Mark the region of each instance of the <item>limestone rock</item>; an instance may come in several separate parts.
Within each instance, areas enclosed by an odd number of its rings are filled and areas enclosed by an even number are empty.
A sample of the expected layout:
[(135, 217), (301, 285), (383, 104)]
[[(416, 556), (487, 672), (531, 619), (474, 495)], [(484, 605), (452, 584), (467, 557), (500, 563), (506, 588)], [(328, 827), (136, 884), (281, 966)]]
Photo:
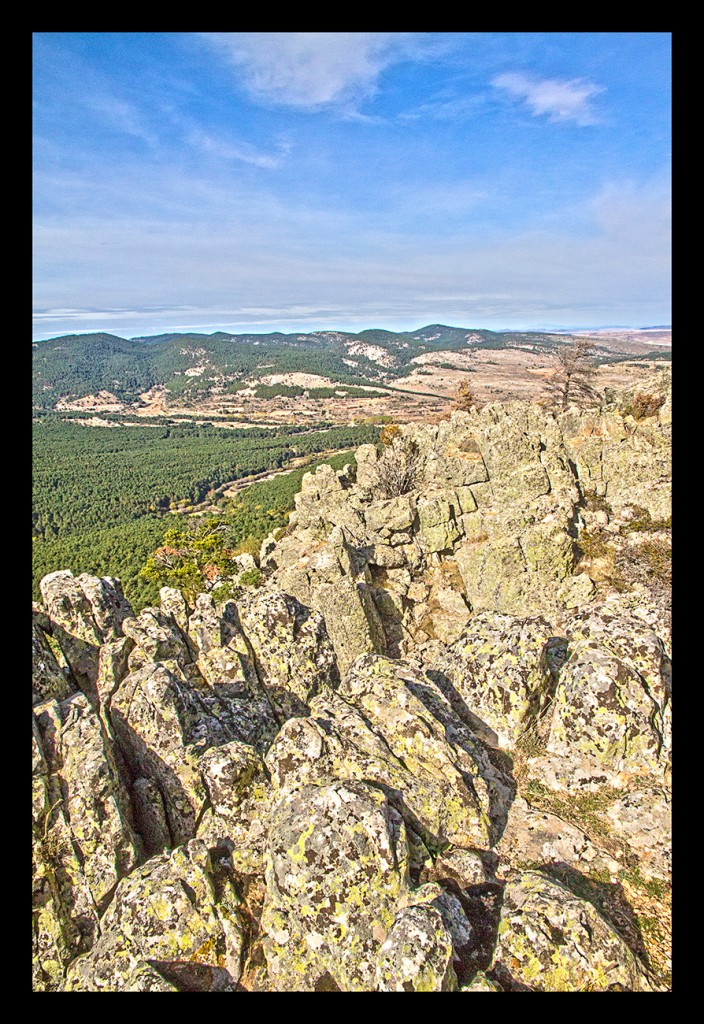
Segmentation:
[(605, 856), (593, 842), (577, 827), (551, 813), (532, 807), (521, 797), (516, 797), (511, 806), (507, 826), (496, 848), (499, 858), (498, 871), (504, 875), (514, 865), (530, 863), (581, 865), (582, 870), (604, 867), (611, 858)]
[[(454, 884), (461, 889), (486, 882), (489, 876), (486, 865), (478, 851), (451, 846), (446, 850), (442, 851), (435, 859), (430, 869), (425, 871), (422, 876), (423, 880)], [(507, 829), (511, 822), (516, 799), (510, 809)]]
[(33, 828), (32, 859), (32, 933), (33, 943), (32, 982), (34, 991), (54, 991), (62, 989), (66, 967), (78, 954), (90, 949), (98, 930), (98, 915), (71, 841), (71, 833), (60, 805), (61, 797), (56, 793), (55, 778), (50, 780), (49, 769), (43, 752), (42, 737), (33, 715), (32, 792)]
[(216, 703), (227, 708), (231, 732), (236, 739), (251, 745), (263, 752), (269, 747), (279, 728), (279, 720), (275, 708), (259, 678), (251, 657), (229, 644), (225, 647), (213, 647), (199, 657), (197, 663), (198, 670), (212, 692)]
[(383, 538), (388, 538), (391, 534), (407, 532), (413, 525), (416, 515), (415, 503), (410, 495), (407, 494), (388, 499), (374, 501), (365, 511), (365, 520), (367, 529), (372, 535), (377, 534)]
[(183, 594), (175, 588), (167, 587), (162, 587), (159, 592), (160, 596), (160, 605), (162, 612), (166, 615), (171, 617), (182, 631), (187, 631), (190, 612), (188, 604)]
[(214, 601), (210, 594), (199, 594), (196, 600), (194, 610), (188, 620), (188, 635), (194, 646), (202, 656), (212, 648), (220, 648), (226, 642), (222, 629), (220, 616), (216, 610)]
[(102, 709), (109, 706), (112, 695), (129, 671), (129, 656), (134, 647), (134, 641), (128, 637), (123, 637), (105, 644), (99, 649), (96, 689), (99, 704)]
[(420, 521), (419, 541), (424, 550), (428, 552), (438, 552), (453, 548), (455, 541), (461, 536), (455, 518), (454, 507), (443, 493), (436, 496), (418, 499), (418, 513)]
[(639, 869), (643, 875), (668, 880), (672, 870), (672, 798), (669, 790), (655, 788), (641, 789), (635, 788), (623, 793), (605, 812), (614, 834), (627, 844), (627, 848), (637, 856)]

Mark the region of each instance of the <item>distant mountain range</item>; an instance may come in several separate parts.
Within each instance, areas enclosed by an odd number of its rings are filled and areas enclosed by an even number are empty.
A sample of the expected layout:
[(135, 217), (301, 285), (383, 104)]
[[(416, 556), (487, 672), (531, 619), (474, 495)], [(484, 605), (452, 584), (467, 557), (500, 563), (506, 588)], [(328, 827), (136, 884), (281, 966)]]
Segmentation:
[(129, 402), (154, 386), (163, 386), (173, 394), (196, 398), (215, 386), (233, 392), (270, 374), (300, 372), (318, 375), (340, 383), (352, 385), (392, 385), (412, 371), (416, 357), (436, 351), (466, 351), (470, 348), (487, 349), (528, 349), (547, 356), (572, 339), (566, 334), (535, 332), (490, 331), (432, 324), (410, 333), (374, 329), (353, 333), (338, 331), (321, 331), (308, 333), (232, 334), (218, 331), (212, 334), (172, 333), (128, 339), (105, 333), (62, 336), (33, 344), (33, 405), (42, 408), (53, 408), (59, 399), (76, 399), (102, 391), (114, 394), (120, 401)]

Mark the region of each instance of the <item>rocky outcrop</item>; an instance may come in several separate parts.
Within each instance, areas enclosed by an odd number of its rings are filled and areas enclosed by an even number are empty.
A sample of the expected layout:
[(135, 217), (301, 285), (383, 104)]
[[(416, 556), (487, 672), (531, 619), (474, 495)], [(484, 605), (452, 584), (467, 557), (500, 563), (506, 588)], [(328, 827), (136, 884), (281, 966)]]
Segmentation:
[[(349, 468), (336, 475), (327, 465), (306, 476), (285, 536), (266, 540), (261, 560), (281, 588), (322, 613), (343, 668), (364, 651), (419, 657), (424, 662), (456, 639), (469, 618), (485, 610), (522, 618), (538, 615), (557, 623), (574, 608), (616, 589), (629, 590), (628, 571), (622, 566), (623, 581), (607, 576), (584, 557), (595, 546), (588, 543), (600, 516), (606, 516), (608, 542), (616, 540), (628, 550), (621, 560), (637, 557), (640, 538), (629, 535), (628, 544), (619, 535), (637, 508), (655, 524), (668, 521), (670, 510), (670, 422), (667, 403), (655, 414), (636, 421), (627, 400), (615, 393), (606, 398), (601, 412), (570, 409), (557, 416), (542, 407), (519, 402), (489, 405), (480, 411), (458, 412), (436, 425), (415, 424), (402, 427), (381, 457), (370, 444), (357, 451), (356, 482)], [(380, 465), (393, 460), (395, 449), (401, 461), (413, 450), (415, 463), (411, 489), (392, 497), (380, 496)], [(652, 384), (653, 393), (668, 395), (668, 371), (662, 371)]]
[[(177, 590), (163, 588), (160, 605), (132, 615), (116, 581), (56, 572), (42, 582), (44, 606), (33, 609), (33, 898), (34, 988), (53, 991), (656, 991), (669, 988), (668, 905), (670, 861), (671, 643), (663, 600), (640, 585), (615, 592), (587, 572), (578, 546), (602, 513), (614, 532), (633, 520), (633, 504), (647, 482), (649, 519), (661, 514), (665, 481), (659, 477), (668, 415), (643, 423), (613, 399), (600, 414), (552, 414), (513, 402), (402, 431), (418, 458), (413, 492), (375, 498), (380, 459), (375, 446), (362, 446), (355, 474), (325, 468), (305, 477), (290, 531), (262, 547), (263, 587), (220, 605), (204, 594), (192, 606)], [(627, 475), (614, 444), (636, 454)], [(597, 509), (596, 485), (614, 504)]]

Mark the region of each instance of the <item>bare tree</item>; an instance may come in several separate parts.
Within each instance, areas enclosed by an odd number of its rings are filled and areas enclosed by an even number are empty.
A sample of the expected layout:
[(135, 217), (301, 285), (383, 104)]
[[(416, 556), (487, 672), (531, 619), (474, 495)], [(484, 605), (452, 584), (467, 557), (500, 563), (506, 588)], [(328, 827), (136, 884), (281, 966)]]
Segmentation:
[(572, 401), (578, 404), (594, 404), (600, 402), (600, 397), (592, 382), (596, 374), (595, 347), (591, 339), (579, 337), (569, 344), (563, 345), (557, 352), (557, 366), (555, 372), (545, 380), (545, 387), (555, 403), (564, 411)]

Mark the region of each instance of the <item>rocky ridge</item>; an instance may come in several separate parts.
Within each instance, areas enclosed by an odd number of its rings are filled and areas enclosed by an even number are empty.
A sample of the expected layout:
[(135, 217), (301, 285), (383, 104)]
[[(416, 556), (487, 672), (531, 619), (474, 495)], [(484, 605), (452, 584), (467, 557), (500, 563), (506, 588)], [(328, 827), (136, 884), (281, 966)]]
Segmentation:
[[(610, 394), (600, 411), (553, 413), (515, 401), (388, 433), (386, 446), (359, 448), (355, 467), (336, 473), (326, 466), (305, 477), (288, 530), (266, 539), (260, 557), (265, 585), (218, 605), (205, 593), (191, 607), (180, 592), (163, 587), (160, 606), (133, 614), (116, 579), (53, 573), (41, 582), (42, 604), (33, 610), (33, 966), (36, 991), (663, 991), (669, 987), (667, 899), (670, 869), (671, 653), (668, 585), (653, 569), (667, 544), (670, 509), (670, 403), (667, 374), (659, 373), (649, 416), (633, 417), (633, 394)], [(403, 493), (384, 496), (390, 472), (401, 463), (411, 470)]]

